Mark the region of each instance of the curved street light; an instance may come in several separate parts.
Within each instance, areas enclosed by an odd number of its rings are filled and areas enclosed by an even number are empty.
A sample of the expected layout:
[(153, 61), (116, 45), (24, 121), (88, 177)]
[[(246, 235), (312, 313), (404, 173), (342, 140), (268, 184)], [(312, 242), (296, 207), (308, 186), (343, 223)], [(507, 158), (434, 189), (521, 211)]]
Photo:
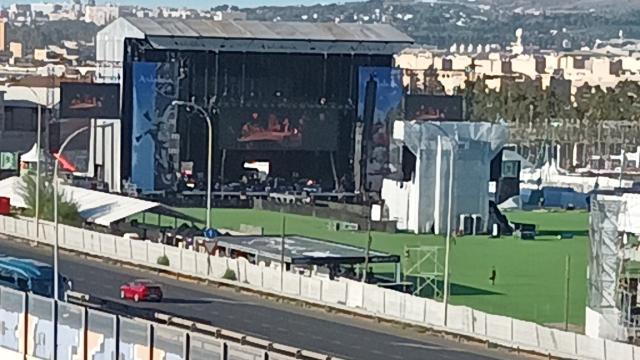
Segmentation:
[(54, 233), (55, 231), (54, 240), (54, 299), (59, 301), (59, 294), (58, 281), (59, 277), (58, 256), (59, 233), (58, 228), (59, 224), (58, 219), (58, 170), (60, 163), (60, 158), (65, 148), (72, 139), (83, 132), (89, 130), (90, 126), (85, 126), (75, 131), (66, 138), (60, 147), (55, 157), (56, 158), (55, 163), (53, 176), (54, 198)]
[(208, 128), (208, 152), (207, 175), (207, 194), (206, 227), (207, 229), (211, 228), (211, 196), (212, 198), (211, 189), (212, 165), (212, 147), (213, 137), (212, 139), (213, 132), (212, 121), (209, 115), (205, 109), (198, 105), (193, 101), (188, 102), (184, 101), (175, 100), (171, 102), (173, 106), (182, 106), (189, 107), (193, 108), (200, 113), (205, 120), (207, 124)]

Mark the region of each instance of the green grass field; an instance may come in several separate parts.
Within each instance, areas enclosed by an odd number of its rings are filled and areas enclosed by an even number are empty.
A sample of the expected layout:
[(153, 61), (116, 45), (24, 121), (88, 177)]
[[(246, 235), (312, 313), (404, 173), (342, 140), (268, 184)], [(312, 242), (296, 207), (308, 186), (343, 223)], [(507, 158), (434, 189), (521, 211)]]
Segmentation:
[[(538, 225), (538, 230), (549, 235), (538, 236), (535, 241), (523, 241), (509, 237), (490, 239), (486, 236), (470, 236), (457, 238), (451, 249), (451, 261), (452, 303), (469, 306), (487, 312), (543, 323), (562, 323), (564, 318), (565, 257), (571, 255), (570, 302), (570, 323), (579, 326), (583, 325), (586, 299), (586, 275), (588, 212), (527, 212), (515, 211), (506, 214), (511, 221), (534, 223)], [(287, 234), (299, 234), (362, 247), (366, 245), (367, 234), (362, 232), (334, 232), (327, 227), (330, 220), (286, 214)], [(241, 224), (262, 226), (268, 234), (280, 234), (283, 214), (272, 212), (252, 210), (213, 209), (213, 224), (218, 228), (238, 229)], [(444, 245), (443, 237), (426, 235), (374, 233), (372, 247), (377, 250), (403, 255), (404, 245)], [(573, 232), (579, 235), (571, 239), (557, 240), (554, 232)], [(200, 218), (205, 218), (205, 209), (183, 209), (187, 214)], [(496, 286), (492, 286), (489, 279), (492, 266), (496, 266), (497, 274)]]

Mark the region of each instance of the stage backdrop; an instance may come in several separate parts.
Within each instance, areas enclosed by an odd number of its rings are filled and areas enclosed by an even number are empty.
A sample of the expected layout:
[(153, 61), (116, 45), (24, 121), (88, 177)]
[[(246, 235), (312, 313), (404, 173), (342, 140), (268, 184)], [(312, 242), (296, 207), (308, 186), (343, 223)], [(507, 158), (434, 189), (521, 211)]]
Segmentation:
[(403, 93), (402, 76), (401, 69), (389, 67), (359, 67), (359, 90), (358, 113), (359, 120), (364, 122), (364, 152), (366, 161), (365, 170), (365, 189), (369, 191), (380, 192), (382, 184), (382, 178), (400, 169), (390, 168), (390, 152), (397, 152), (395, 148), (391, 145), (393, 122), (402, 119), (401, 104)]
[(339, 110), (324, 106), (287, 106), (262, 106), (220, 107), (219, 112), (219, 128), (218, 141), (224, 149), (246, 150), (300, 150), (323, 151), (334, 151), (337, 146), (337, 130)]
[(172, 101), (177, 99), (178, 80), (177, 67), (174, 63), (138, 62), (133, 64), (133, 104), (132, 159), (131, 166), (132, 182), (140, 189), (144, 191), (151, 191), (175, 189), (177, 182), (177, 172), (179, 172), (179, 136), (176, 131), (177, 108), (171, 105)]
[(407, 95), (405, 102), (405, 116), (407, 120), (436, 121), (448, 121), (457, 120), (459, 121), (464, 119), (463, 104), (463, 100), (462, 96), (449, 96), (427, 95)]

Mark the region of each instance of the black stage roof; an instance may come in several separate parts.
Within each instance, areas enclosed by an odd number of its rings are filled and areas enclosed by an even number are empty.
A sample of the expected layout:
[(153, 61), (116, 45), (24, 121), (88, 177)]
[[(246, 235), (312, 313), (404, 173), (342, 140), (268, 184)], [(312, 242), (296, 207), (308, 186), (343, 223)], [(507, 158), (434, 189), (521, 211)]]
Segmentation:
[[(365, 249), (301, 236), (285, 236), (285, 262), (297, 265), (356, 264), (361, 264), (365, 262)], [(220, 236), (215, 238), (217, 246), (250, 254), (262, 258), (266, 258), (279, 262), (281, 258), (281, 236)], [(398, 263), (400, 260), (399, 256), (370, 250), (369, 257), (369, 263)]]
[(153, 48), (162, 49), (216, 51), (285, 52), (339, 53), (344, 54), (392, 54), (412, 44), (414, 40), (389, 24), (323, 23), (239, 21), (216, 21), (205, 19), (170, 19), (132, 18), (128, 17), (124, 19), (142, 32)]

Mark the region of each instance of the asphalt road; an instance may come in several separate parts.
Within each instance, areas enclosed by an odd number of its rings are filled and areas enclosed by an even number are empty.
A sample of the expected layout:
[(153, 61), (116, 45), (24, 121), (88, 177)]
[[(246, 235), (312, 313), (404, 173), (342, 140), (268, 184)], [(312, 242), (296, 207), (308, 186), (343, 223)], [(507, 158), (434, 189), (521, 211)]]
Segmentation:
[[(140, 303), (127, 302), (128, 305), (156, 309), (192, 319), (197, 318), (211, 325), (284, 344), (348, 359), (381, 360), (397, 359), (416, 360), (436, 360), (453, 359), (458, 360), (519, 359), (523, 357), (500, 351), (490, 350), (478, 345), (459, 343), (390, 325), (380, 324), (365, 319), (355, 318), (345, 315), (331, 314), (318, 310), (303, 309), (298, 306), (279, 303), (251, 294), (240, 293), (233, 290), (178, 280), (131, 268), (108, 264), (101, 261), (63, 252), (60, 257), (61, 272), (73, 280), (74, 290), (110, 300), (119, 301), (119, 285), (137, 278), (150, 278), (163, 284), (165, 298), (162, 303)], [(27, 257), (45, 262), (52, 263), (52, 249), (47, 247), (35, 247), (0, 237), (0, 253), (12, 256)]]

